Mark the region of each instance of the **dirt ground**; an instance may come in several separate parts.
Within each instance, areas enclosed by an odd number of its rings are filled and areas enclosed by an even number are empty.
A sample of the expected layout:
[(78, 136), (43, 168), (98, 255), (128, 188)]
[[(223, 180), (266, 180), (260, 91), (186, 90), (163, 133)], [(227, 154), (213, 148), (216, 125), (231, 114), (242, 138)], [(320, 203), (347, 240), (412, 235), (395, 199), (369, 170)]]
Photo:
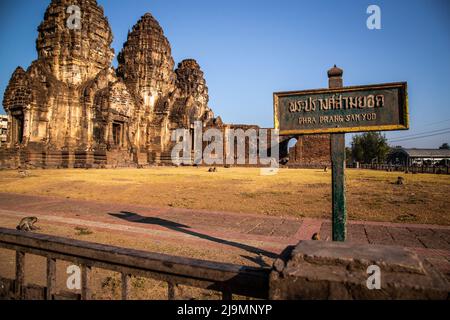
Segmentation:
[[(0, 171), (1, 192), (51, 196), (65, 198), (127, 204), (249, 213), (265, 215), (304, 218), (320, 218), (329, 219), (331, 203), (331, 173), (315, 170), (282, 169), (277, 176), (261, 176), (259, 169), (230, 168), (219, 168), (218, 173), (209, 173), (207, 168), (152, 168), (146, 169), (86, 170), (43, 170), (29, 171), (29, 176), (23, 177), (16, 171)], [(440, 175), (391, 173), (379, 171), (357, 170), (346, 170), (348, 218), (352, 220), (450, 225), (450, 176)], [(180, 256), (252, 266), (257, 266), (259, 262), (249, 259), (246, 250), (231, 252), (192, 245), (175, 246), (168, 243), (138, 238), (124, 234), (96, 231), (91, 234), (80, 234), (72, 227), (42, 223), (46, 233), (76, 239)], [(93, 299), (120, 299), (120, 274), (94, 268), (93, 273)], [(167, 284), (148, 279), (132, 278), (131, 299), (167, 299)], [(26, 282), (45, 286), (45, 258), (27, 255)], [(15, 261), (14, 252), (0, 249), (0, 276), (14, 279)], [(183, 287), (179, 293), (183, 297), (195, 297), (203, 299), (217, 299), (221, 297), (216, 293), (192, 288)], [(58, 260), (57, 267), (58, 290), (65, 290), (66, 269), (69, 263)], [(14, 228), (17, 223), (16, 219), (0, 217), (2, 227)], [(400, 186), (395, 183), (400, 175), (404, 178), (405, 184)], [(264, 263), (270, 265), (271, 260)]]
[[(256, 213), (264, 215), (321, 218), (329, 218), (331, 203), (331, 173), (320, 170), (281, 169), (278, 175), (261, 177), (259, 169), (237, 168), (226, 169), (221, 167), (217, 173), (209, 173), (207, 168), (173, 167), (159, 167), (147, 169), (84, 170), (40, 170), (30, 171), (29, 177), (21, 177), (17, 171), (0, 171), (1, 192), (52, 196), (85, 200), (94, 200), (141, 205), (250, 213)], [(349, 169), (346, 174), (348, 215), (351, 220), (415, 223), (450, 225), (450, 175), (415, 174)], [(395, 183), (400, 175), (405, 178), (405, 184), (400, 186)]]

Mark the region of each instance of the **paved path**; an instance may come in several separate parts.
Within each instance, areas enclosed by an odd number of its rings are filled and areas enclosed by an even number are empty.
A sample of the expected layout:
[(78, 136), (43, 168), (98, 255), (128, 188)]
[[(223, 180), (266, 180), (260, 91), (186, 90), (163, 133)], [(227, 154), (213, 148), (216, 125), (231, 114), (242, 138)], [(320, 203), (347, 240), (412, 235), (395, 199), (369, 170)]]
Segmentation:
[[(127, 205), (36, 196), (0, 193), (0, 217), (18, 219), (25, 216), (35, 215), (44, 221), (62, 225), (81, 226), (97, 229), (130, 234), (134, 236), (145, 236), (179, 245), (190, 243), (197, 245), (216, 246), (221, 249), (230, 250), (236, 248), (254, 253), (261, 253), (272, 258), (281, 252), (286, 246), (294, 244), (301, 240), (309, 240), (315, 232), (319, 233), (322, 240), (329, 240), (331, 236), (331, 225), (329, 221), (316, 219), (297, 219), (290, 217), (272, 217), (250, 214), (216, 212), (168, 208), (156, 208), (145, 206)], [(383, 223), (350, 221), (348, 225), (348, 241), (362, 243), (404, 246), (410, 248), (445, 272), (450, 276), (450, 227), (446, 226)]]

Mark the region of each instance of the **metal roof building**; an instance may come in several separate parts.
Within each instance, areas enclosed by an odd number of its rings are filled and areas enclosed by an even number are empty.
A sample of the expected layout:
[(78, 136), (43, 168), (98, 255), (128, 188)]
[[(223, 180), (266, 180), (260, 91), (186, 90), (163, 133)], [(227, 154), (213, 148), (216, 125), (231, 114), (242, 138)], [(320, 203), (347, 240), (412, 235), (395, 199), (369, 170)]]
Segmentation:
[(388, 157), (388, 162), (392, 164), (409, 165), (420, 164), (435, 164), (440, 163), (444, 165), (450, 164), (450, 150), (444, 149), (422, 149), (410, 148), (393, 148)]

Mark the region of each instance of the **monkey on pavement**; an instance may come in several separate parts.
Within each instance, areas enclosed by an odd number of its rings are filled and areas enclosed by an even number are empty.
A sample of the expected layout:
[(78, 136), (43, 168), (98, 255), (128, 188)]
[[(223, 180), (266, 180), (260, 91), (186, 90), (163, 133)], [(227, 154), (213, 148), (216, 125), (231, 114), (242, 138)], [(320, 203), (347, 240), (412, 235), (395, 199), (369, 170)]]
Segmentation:
[(33, 225), (38, 221), (38, 218), (36, 217), (26, 217), (21, 220), (19, 224), (16, 228), (17, 230), (29, 232), (30, 231), (38, 230), (40, 229), (36, 226)]

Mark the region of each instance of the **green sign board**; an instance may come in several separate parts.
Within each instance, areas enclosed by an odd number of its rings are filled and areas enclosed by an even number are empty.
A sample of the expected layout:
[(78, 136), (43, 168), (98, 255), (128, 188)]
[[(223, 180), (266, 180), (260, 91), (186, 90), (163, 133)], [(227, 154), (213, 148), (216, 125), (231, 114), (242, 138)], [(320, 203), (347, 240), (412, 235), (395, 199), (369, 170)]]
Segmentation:
[(281, 135), (332, 133), (339, 133), (373, 131), (404, 130), (409, 129), (408, 113), (407, 83), (395, 83), (364, 86), (347, 87), (334, 89), (324, 89), (290, 92), (274, 93), (275, 129), (279, 129)]

